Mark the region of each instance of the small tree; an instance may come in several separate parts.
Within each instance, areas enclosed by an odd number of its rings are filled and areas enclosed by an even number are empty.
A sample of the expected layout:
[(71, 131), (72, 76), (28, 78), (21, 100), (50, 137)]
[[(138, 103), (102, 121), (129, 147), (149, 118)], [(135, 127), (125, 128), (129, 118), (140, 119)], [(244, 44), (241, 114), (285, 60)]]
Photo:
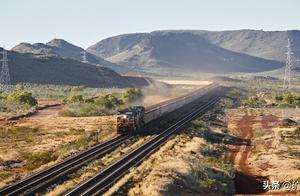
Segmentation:
[(143, 95), (140, 89), (134, 88), (130, 88), (124, 92), (121, 99), (122, 99), (124, 103), (130, 103), (135, 101), (139, 101), (142, 97)]

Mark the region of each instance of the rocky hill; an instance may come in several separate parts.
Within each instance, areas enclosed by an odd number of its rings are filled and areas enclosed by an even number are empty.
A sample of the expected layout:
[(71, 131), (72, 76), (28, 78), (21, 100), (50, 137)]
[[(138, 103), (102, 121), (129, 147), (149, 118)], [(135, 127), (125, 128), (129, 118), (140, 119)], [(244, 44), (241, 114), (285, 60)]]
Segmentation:
[(292, 43), (292, 48), (294, 52), (294, 56), (296, 59), (300, 59), (300, 31), (296, 30), (286, 31), (268, 31), (246, 30), (240, 30), (238, 31), (224, 31), (216, 32), (202, 31), (198, 31), (194, 32), (194, 33), (203, 37), (212, 43), (222, 47), (229, 50), (254, 56), (272, 60), (282, 61), (282, 62), (286, 60), (287, 41), (288, 37)]
[(52, 56), (47, 53), (46, 55), (42, 54), (25, 54), (12, 51), (8, 51), (8, 58), (12, 60), (9, 63), (10, 74), (11, 78), (11, 82), (14, 84), (22, 82), (29, 83), (49, 84), (72, 85), (83, 85), (93, 87), (123, 87), (131, 85), (126, 79), (110, 69), (103, 67), (89, 64), (85, 64), (75, 60), (71, 59), (64, 59), (60, 57), (54, 55)]
[(270, 70), (280, 68), (284, 64), (277, 61), (269, 60), (259, 57), (249, 55), (240, 51), (235, 51), (232, 49), (227, 49), (222, 46), (221, 42), (213, 42), (213, 37), (208, 36), (205, 31), (157, 31), (147, 34), (143, 33), (139, 34), (130, 34), (113, 37), (101, 41), (86, 50), (91, 53), (100, 57), (106, 58), (106, 60), (129, 67), (134, 67), (138, 69), (166, 68), (173, 69), (179, 72), (193, 72), (197, 71), (212, 72), (257, 72)]
[[(28, 44), (30, 43), (21, 43), (11, 49), (13, 51), (21, 53), (39, 54), (40, 55), (55, 56), (67, 59), (73, 59), (78, 61), (82, 61), (83, 52), (86, 51), (82, 48), (74, 45), (62, 39), (54, 39), (45, 44), (43, 43)], [(126, 68), (110, 62), (105, 60), (102, 58), (92, 54), (88, 52), (86, 52), (86, 56), (88, 63), (101, 65), (105, 67), (111, 68), (121, 73), (127, 71), (127, 69)]]

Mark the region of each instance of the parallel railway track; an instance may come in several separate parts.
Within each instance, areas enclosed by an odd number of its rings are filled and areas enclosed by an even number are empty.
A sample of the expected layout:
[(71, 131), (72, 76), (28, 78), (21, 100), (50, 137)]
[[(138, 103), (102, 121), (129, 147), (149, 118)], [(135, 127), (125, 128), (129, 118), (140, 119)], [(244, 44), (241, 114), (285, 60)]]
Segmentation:
[[(65, 180), (65, 176), (76, 171), (91, 161), (113, 151), (125, 141), (133, 137), (134, 136), (118, 136), (103, 143), (97, 145), (92, 148), (69, 158), (51, 167), (41, 171), (17, 183), (0, 190), (0, 195), (35, 195), (35, 193), (43, 192), (49, 187), (54, 184), (56, 184), (62, 180)], [(216, 98), (201, 106), (201, 107), (185, 116), (175, 124), (151, 139), (140, 147), (113, 164), (88, 181), (67, 194), (70, 195), (77, 195), (79, 194), (88, 195), (101, 192), (104, 190), (125, 173), (131, 167), (141, 162), (144, 158), (161, 145), (177, 130), (196, 116), (200, 114), (216, 101), (219, 98)], [(121, 166), (120, 163), (128, 163), (126, 166)], [(98, 181), (97, 185), (93, 184), (94, 181)], [(180, 97), (174, 100), (181, 100)], [(172, 99), (168, 102), (175, 102)]]
[(170, 138), (173, 134), (178, 132), (181, 128), (189, 123), (189, 122), (205, 112), (213, 105), (223, 96), (219, 95), (215, 95), (215, 97), (191, 112), (179, 121), (145, 143), (131, 152), (115, 162), (109, 166), (87, 181), (79, 185), (78, 187), (67, 193), (68, 196), (87, 195), (97, 195), (102, 193), (127, 172), (130, 168), (135, 166), (142, 162), (144, 159), (156, 150)]
[(89, 149), (69, 158), (64, 161), (57, 164), (51, 167), (41, 171), (17, 183), (5, 188), (0, 191), (0, 195), (19, 195), (23, 194), (28, 195), (32, 195), (39, 189), (47, 187), (46, 185), (52, 182), (52, 184), (56, 180), (63, 175), (74, 171), (90, 161), (91, 161), (106, 154), (111, 152), (121, 145), (125, 140), (129, 139), (134, 136), (118, 136), (110, 140), (99, 144), (90, 149)]

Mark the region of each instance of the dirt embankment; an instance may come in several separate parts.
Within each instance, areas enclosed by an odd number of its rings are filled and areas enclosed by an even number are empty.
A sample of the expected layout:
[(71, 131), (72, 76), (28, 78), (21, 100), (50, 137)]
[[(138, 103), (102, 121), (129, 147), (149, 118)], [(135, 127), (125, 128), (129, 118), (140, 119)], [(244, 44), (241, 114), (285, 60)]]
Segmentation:
[[(248, 158), (250, 154), (251, 150), (251, 145), (243, 145), (239, 146), (231, 146), (232, 152), (228, 154), (229, 159), (237, 166), (239, 170), (236, 175), (235, 179), (236, 189), (236, 194), (251, 193), (260, 193), (264, 192), (262, 186), (263, 180), (266, 180), (267, 178), (261, 176), (261, 174), (253, 172), (251, 169), (251, 163), (248, 162)], [(254, 116), (247, 113), (239, 119), (233, 120), (234, 127), (233, 129), (235, 135), (242, 139), (250, 141), (253, 139), (253, 124), (257, 122), (255, 116)]]
[[(237, 194), (256, 194), (260, 193), (271, 194), (294, 194), (296, 190), (283, 190), (282, 188), (277, 190), (268, 189), (264, 189), (263, 184), (265, 182), (271, 183), (274, 181), (279, 181), (282, 183), (288, 181), (295, 181), (300, 180), (300, 170), (296, 168), (300, 165), (300, 161), (298, 153), (300, 148), (296, 144), (298, 140), (290, 138), (295, 127), (285, 128), (278, 126), (278, 123), (282, 118), (280, 111), (269, 111), (265, 114), (260, 113), (263, 111), (249, 110), (245, 112), (237, 110), (232, 110), (229, 115), (229, 128), (233, 134), (243, 139), (249, 140), (248, 145), (234, 146), (230, 146), (231, 152), (227, 153), (227, 157), (235, 164), (238, 170), (235, 180)], [(294, 113), (294, 118), (300, 118), (300, 113), (298, 116)], [(294, 151), (294, 156), (291, 156), (291, 151)]]

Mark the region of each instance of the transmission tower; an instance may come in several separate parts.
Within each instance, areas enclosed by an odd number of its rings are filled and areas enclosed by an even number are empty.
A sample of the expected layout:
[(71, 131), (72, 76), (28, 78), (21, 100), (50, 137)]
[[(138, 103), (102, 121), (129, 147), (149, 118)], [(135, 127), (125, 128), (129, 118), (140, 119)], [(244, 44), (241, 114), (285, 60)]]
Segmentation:
[(284, 79), (283, 86), (284, 89), (289, 89), (292, 87), (290, 86), (291, 80), (291, 70), (293, 66), (292, 57), (293, 53), (291, 47), (290, 39), (288, 38), (287, 52), (286, 55), (287, 53), (286, 63)]
[(4, 47), (3, 48), (2, 52), (0, 52), (2, 55), (2, 59), (0, 60), (2, 63), (1, 73), (0, 80), (0, 88), (1, 88), (0, 90), (3, 91), (7, 90), (10, 84), (11, 84), (10, 79), (9, 69), (8, 64), (7, 52)]
[(82, 54), (82, 63), (88, 63), (86, 53), (86, 51), (83, 51)]

